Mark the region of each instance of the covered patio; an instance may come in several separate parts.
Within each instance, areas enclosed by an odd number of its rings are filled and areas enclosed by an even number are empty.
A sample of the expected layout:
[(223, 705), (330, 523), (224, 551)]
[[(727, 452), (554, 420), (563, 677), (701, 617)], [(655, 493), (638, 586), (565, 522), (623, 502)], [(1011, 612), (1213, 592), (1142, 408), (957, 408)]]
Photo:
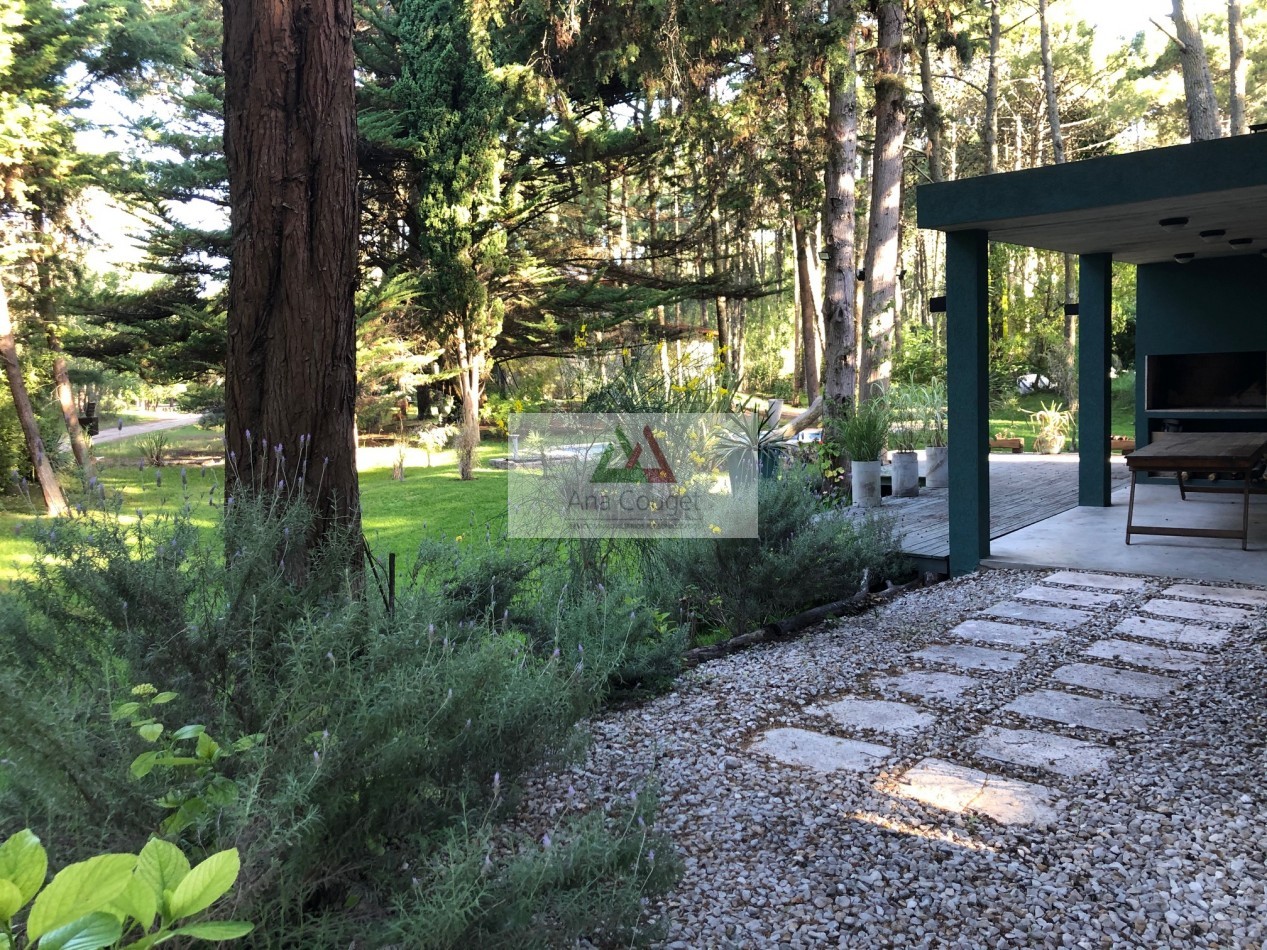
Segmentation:
[[(1076, 514), (1125, 502), (1114, 495), (1109, 461), (1111, 264), (1115, 260), (1137, 265), (1137, 338), (1136, 445), (1146, 447), (1164, 430), (1257, 432), (1267, 430), (1267, 393), (1231, 393), (1229, 378), (1246, 371), (1254, 380), (1243, 389), (1256, 390), (1258, 375), (1267, 371), (1267, 134), (1255, 134), (924, 186), (918, 189), (918, 225), (947, 234), (947, 338), (950, 454), (949, 565), (952, 574), (970, 573), (992, 557), (988, 452), (989, 242), (994, 241), (1076, 254), (1079, 261), (1078, 342), (1079, 413), (1078, 508), (1059, 517), (1067, 520)], [(1077, 530), (1094, 532), (1096, 547), (1121, 546), (1121, 571), (1167, 572), (1143, 567), (1164, 546), (1177, 573), (1190, 573), (1195, 552), (1267, 562), (1267, 525), (1251, 526), (1249, 552), (1224, 539), (1138, 538), (1127, 548), (1124, 534), (1088, 522)], [(1033, 526), (1006, 536), (1007, 563), (1051, 566), (1051, 543)], [(1183, 505), (1226, 504), (1220, 496), (1202, 496)], [(1141, 476), (1140, 486), (1179, 495)], [(1163, 390), (1160, 379), (1163, 366), (1171, 377)], [(1155, 366), (1152, 391), (1148, 387), (1149, 366)]]

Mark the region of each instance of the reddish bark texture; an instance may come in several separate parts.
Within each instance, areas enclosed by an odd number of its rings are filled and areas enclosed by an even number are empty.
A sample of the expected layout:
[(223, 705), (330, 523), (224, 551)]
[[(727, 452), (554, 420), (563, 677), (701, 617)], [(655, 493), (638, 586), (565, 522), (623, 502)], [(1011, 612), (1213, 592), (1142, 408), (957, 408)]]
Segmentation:
[[(301, 453), (310, 459), (305, 488), (327, 524), (359, 524), (359, 500), (355, 456), (355, 327), (354, 296), (357, 244), (356, 148), (351, 0), (225, 0), (226, 143), (233, 233), (226, 394), (228, 448), (231, 452), (230, 491), (274, 486), (280, 476), (293, 485)], [(282, 474), (271, 446), (280, 444), (289, 463)]]

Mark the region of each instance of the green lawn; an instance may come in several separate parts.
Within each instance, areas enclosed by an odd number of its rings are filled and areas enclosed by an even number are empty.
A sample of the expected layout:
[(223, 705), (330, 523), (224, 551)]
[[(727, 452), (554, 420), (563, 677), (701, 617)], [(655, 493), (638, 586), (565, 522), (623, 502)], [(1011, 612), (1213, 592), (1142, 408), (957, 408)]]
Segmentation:
[[(1043, 404), (1050, 405), (1060, 400), (1057, 395), (1048, 393), (1019, 396), (1005, 407), (997, 408), (991, 413), (989, 428), (990, 436), (1019, 437), (1024, 439), (1026, 451), (1033, 451), (1033, 441), (1038, 429), (1028, 413), (1040, 409)], [(1111, 434), (1133, 437), (1135, 432), (1134, 384), (1135, 378), (1133, 373), (1124, 373), (1112, 382), (1112, 403), (1110, 429)], [(1072, 439), (1068, 448), (1072, 449)]]
[[(364, 530), (373, 552), (384, 559), (390, 551), (399, 555), (398, 571), (408, 572), (423, 535), (450, 537), (483, 537), (486, 527), (494, 533), (504, 528), (507, 502), (507, 471), (489, 467), (491, 458), (506, 455), (506, 443), (486, 442), (479, 448), (474, 480), (464, 482), (458, 477), (455, 451), (433, 453), (430, 468), (426, 454), (419, 449), (406, 449), (404, 481), (392, 479), (392, 468), (397, 456), (396, 448), (362, 448), (358, 454)], [(167, 430), (172, 460), (160, 468), (139, 465), (142, 456), (136, 444), (142, 435), (99, 446), (97, 455), (105, 458), (98, 472), (110, 498), (120, 499), (122, 519), (135, 522), (138, 509), (145, 514), (175, 509), (190, 499), (193, 522), (210, 537), (218, 521), (222, 502), (223, 464), (201, 462), (221, 451), (221, 433), (192, 426)], [(0, 509), (0, 584), (8, 584), (33, 560), (34, 546), (25, 535), (37, 520), (33, 505), (21, 496), (6, 496)]]

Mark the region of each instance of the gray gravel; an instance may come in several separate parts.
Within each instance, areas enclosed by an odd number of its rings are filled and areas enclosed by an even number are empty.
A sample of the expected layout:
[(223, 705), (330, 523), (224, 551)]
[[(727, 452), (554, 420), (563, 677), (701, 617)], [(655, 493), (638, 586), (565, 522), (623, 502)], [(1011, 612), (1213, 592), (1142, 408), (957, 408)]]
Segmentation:
[[(582, 766), (535, 780), (521, 824), (544, 824), (567, 803), (569, 785), (586, 807), (600, 807), (653, 779), (660, 786), (661, 818), (685, 860), (686, 874), (663, 908), (673, 920), (666, 947), (860, 946), (1015, 947), (1261, 947), (1267, 931), (1267, 607), (1247, 607), (1251, 619), (1221, 625), (1233, 634), (1200, 668), (1167, 674), (1182, 683), (1173, 697), (1131, 701), (1149, 713), (1148, 730), (1117, 735), (1043, 722), (1001, 709), (1023, 693), (1059, 685), (1050, 675), (1065, 664), (1090, 662), (1082, 652), (1172, 583), (1155, 577), (1060, 637), (1025, 648), (1027, 659), (1006, 672), (975, 673), (977, 684), (952, 704), (920, 701), (939, 718), (917, 734), (867, 735), (805, 709), (848, 697), (897, 699), (870, 684), (884, 676), (939, 667), (911, 655), (931, 645), (953, 642), (943, 631), (1041, 582), (1047, 572), (990, 571), (911, 594), (868, 616), (840, 622), (795, 642), (760, 648), (702, 666), (681, 677), (675, 691), (639, 708), (608, 714), (592, 722), (594, 744)], [(927, 756), (1044, 785), (1056, 792), (1057, 819), (1047, 826), (1002, 826), (984, 817), (946, 812), (894, 795), (901, 774)], [(1105, 771), (1072, 777), (975, 756), (973, 738), (991, 727), (1047, 731), (1113, 748), (1116, 756)], [(748, 749), (764, 729), (795, 727), (890, 745), (894, 754), (875, 771), (821, 773), (772, 761)]]

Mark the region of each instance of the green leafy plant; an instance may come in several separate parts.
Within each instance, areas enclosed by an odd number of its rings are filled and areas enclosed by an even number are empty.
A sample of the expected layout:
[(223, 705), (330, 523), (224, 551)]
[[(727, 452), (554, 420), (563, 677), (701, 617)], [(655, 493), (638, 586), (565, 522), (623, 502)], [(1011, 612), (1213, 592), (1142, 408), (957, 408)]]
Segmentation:
[(187, 787), (170, 789), (155, 803), (173, 812), (159, 824), (163, 834), (178, 834), (196, 823), (216, 809), (232, 804), (239, 796), (236, 783), (221, 773), (223, 762), (234, 754), (248, 752), (264, 740), (263, 733), (244, 736), (225, 747), (208, 735), (203, 725), (189, 724), (170, 731), (153, 715), (154, 707), (164, 705), (177, 698), (177, 694), (169, 691), (159, 692), (152, 684), (142, 684), (132, 689), (133, 699), (116, 705), (112, 713), (113, 720), (128, 719), (140, 738), (157, 747), (136, 756), (129, 770), (134, 779), (143, 779), (156, 770), (171, 770), (191, 777)]
[(45, 885), (49, 858), (39, 838), (27, 828), (0, 843), (0, 950), (101, 950), (108, 947), (128, 947), (145, 950), (173, 939), (223, 941), (244, 937), (255, 928), (246, 921), (182, 921), (201, 913), (227, 893), (239, 876), (240, 862), (236, 847), (213, 854), (193, 868), (178, 847), (155, 837), (138, 854), (120, 853), (98, 855), (63, 868)]
[(717, 437), (721, 463), (729, 470), (733, 471), (742, 466), (756, 464), (762, 474), (771, 474), (783, 452), (796, 443), (782, 435), (779, 419), (780, 403), (772, 401), (762, 410), (747, 408), (726, 418), (724, 427)]
[(1038, 428), (1034, 441), (1034, 451), (1046, 453), (1056, 453), (1060, 452), (1073, 424), (1073, 413), (1063, 408), (1061, 403), (1057, 401), (1049, 405), (1040, 402), (1040, 410), (1027, 411)]
[(153, 466), (158, 467), (163, 465), (168, 455), (170, 444), (168, 436), (162, 432), (157, 432), (137, 440), (137, 446), (145, 460)]
[(888, 440), (892, 415), (889, 405), (882, 399), (877, 398), (853, 406), (836, 424), (836, 437), (845, 453), (854, 461), (876, 461), (881, 458)]

